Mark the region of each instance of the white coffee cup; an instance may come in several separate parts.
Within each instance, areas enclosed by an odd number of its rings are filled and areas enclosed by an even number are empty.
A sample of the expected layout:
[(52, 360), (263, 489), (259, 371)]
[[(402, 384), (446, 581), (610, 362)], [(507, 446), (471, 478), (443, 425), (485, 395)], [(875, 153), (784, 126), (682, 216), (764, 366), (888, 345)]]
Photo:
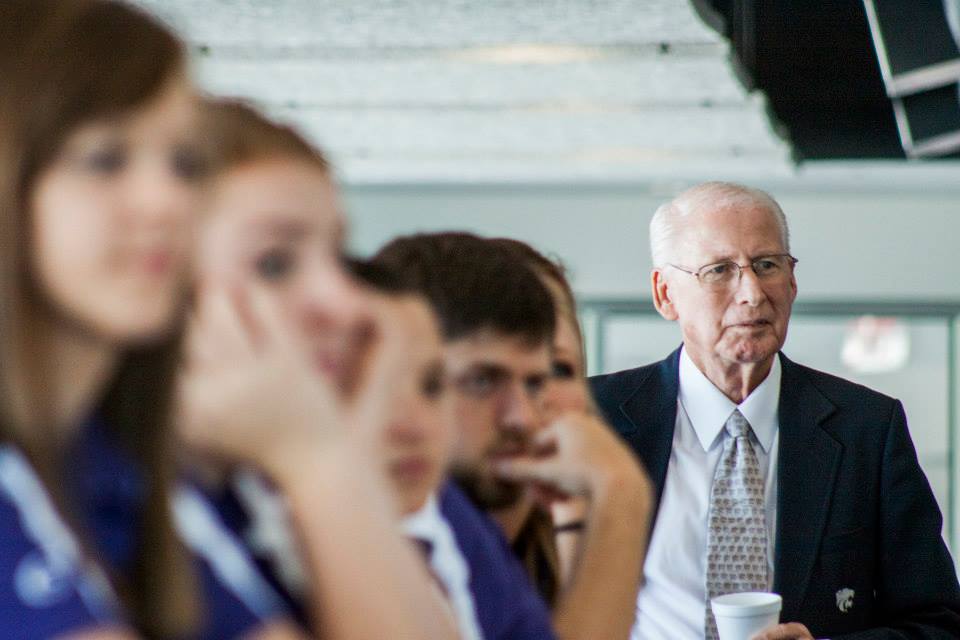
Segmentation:
[(748, 640), (751, 636), (767, 627), (778, 623), (782, 602), (781, 596), (775, 593), (759, 592), (747, 592), (717, 596), (710, 601), (717, 626), (720, 640)]

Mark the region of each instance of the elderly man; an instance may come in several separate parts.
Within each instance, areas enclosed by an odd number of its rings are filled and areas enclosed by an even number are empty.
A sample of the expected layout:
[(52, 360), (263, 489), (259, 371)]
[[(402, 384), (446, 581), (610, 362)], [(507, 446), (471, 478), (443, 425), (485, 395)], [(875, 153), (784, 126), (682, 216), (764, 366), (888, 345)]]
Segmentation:
[(633, 639), (717, 638), (715, 623), (706, 603), (722, 593), (773, 590), (783, 596), (782, 623), (764, 631), (762, 638), (960, 638), (960, 592), (953, 563), (941, 537), (942, 518), (917, 459), (900, 402), (850, 382), (795, 364), (781, 353), (797, 288), (786, 220), (778, 204), (764, 192), (734, 184), (708, 183), (690, 189), (656, 211), (651, 223), (653, 301), (661, 316), (679, 323), (684, 344), (663, 362), (591, 379), (599, 408), (644, 462), (657, 489), (657, 515), (645, 565), (646, 582), (639, 595)]

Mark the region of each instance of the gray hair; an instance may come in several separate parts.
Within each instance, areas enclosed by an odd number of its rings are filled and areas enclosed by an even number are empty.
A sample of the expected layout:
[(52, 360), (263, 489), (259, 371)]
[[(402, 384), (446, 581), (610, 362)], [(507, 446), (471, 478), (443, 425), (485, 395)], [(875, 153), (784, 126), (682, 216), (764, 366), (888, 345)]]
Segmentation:
[(789, 239), (789, 231), (785, 215), (777, 202), (765, 191), (734, 183), (713, 181), (700, 184), (681, 193), (672, 200), (658, 207), (651, 220), (649, 230), (651, 254), (654, 267), (659, 269), (669, 262), (669, 255), (673, 249), (672, 245), (686, 218), (708, 207), (725, 207), (742, 203), (759, 204), (767, 208), (774, 216), (780, 229), (782, 243), (786, 252), (790, 252)]

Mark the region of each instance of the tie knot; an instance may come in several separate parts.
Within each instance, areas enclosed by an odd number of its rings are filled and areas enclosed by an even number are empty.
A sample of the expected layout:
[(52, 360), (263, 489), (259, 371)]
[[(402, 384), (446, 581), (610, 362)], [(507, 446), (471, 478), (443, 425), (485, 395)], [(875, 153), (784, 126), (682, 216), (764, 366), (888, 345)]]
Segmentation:
[(736, 438), (749, 435), (751, 431), (751, 427), (745, 417), (736, 408), (727, 420), (724, 426), (731, 437)]

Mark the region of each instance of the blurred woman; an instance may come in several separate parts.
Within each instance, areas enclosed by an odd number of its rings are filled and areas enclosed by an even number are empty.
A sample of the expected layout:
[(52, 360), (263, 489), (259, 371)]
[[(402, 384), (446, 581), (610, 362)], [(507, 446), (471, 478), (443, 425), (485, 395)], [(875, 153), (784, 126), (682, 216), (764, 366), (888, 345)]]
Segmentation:
[[(509, 476), (533, 481), (550, 479), (555, 487), (559, 476), (562, 493), (541, 496), (540, 502), (548, 502), (554, 537), (545, 543), (543, 536), (530, 537), (522, 550), (533, 579), (542, 584), (544, 574), (530, 558), (557, 556), (555, 623), (560, 638), (627, 638), (632, 627), (646, 546), (652, 497), (651, 483), (632, 455), (607, 425), (595, 415), (585, 374), (585, 355), (574, 295), (561, 267), (525, 243), (501, 237), (490, 241), (515, 251), (540, 278), (553, 297), (557, 314), (553, 348), (553, 375), (543, 395), (543, 410), (550, 424), (535, 436), (539, 453), (534, 460), (505, 464)], [(589, 596), (601, 588), (605, 596), (601, 600)]]
[[(195, 145), (196, 99), (185, 75), (184, 46), (157, 22), (125, 4), (106, 0), (7, 0), (0, 4), (0, 165), (0, 291), (0, 627), (8, 638), (134, 638), (294, 638), (303, 635), (288, 619), (281, 601), (260, 576), (242, 547), (202, 496), (177, 478), (167, 423), (177, 361), (187, 258), (203, 163)], [(407, 637), (431, 637), (431, 628), (405, 625), (409, 612), (390, 618)], [(278, 423), (304, 421), (275, 411), (268, 415)], [(358, 482), (344, 482), (340, 490), (356, 491)], [(328, 447), (327, 456), (341, 456), (344, 448)], [(312, 434), (325, 439), (326, 430), (314, 427)], [(333, 638), (342, 627), (331, 623)]]
[[(103, 0), (10, 0), (0, 3), (0, 232), (4, 245), (0, 257), (0, 549), (0, 629), (17, 638), (45, 638), (67, 634), (88, 637), (226, 637), (268, 629), (276, 601), (249, 580), (247, 594), (238, 594), (223, 580), (204, 544), (224, 533), (194, 491), (175, 489), (167, 416), (179, 343), (183, 277), (202, 163), (194, 145), (195, 96), (186, 77), (183, 45), (156, 21), (125, 4)], [(177, 533), (178, 515), (193, 526), (184, 545)]]
[[(214, 174), (197, 245), (195, 317), (189, 332), (187, 365), (182, 378), (182, 432), (193, 448), (224, 461), (232, 474), (238, 462), (252, 466), (267, 476), (286, 503), (305, 563), (307, 617), (325, 638), (444, 638), (453, 635), (453, 621), (414, 548), (399, 535), (398, 510), (377, 453), (385, 427), (403, 411), (402, 403), (434, 378), (409, 374), (408, 365), (433, 358), (429, 349), (439, 349), (432, 319), (421, 306), (399, 304), (361, 291), (343, 269), (345, 223), (327, 160), (292, 129), (273, 123), (239, 101), (208, 101), (204, 107), (203, 132), (215, 155)], [(266, 525), (282, 536), (282, 517), (268, 515)], [(438, 463), (431, 472), (434, 483), (441, 472)]]

